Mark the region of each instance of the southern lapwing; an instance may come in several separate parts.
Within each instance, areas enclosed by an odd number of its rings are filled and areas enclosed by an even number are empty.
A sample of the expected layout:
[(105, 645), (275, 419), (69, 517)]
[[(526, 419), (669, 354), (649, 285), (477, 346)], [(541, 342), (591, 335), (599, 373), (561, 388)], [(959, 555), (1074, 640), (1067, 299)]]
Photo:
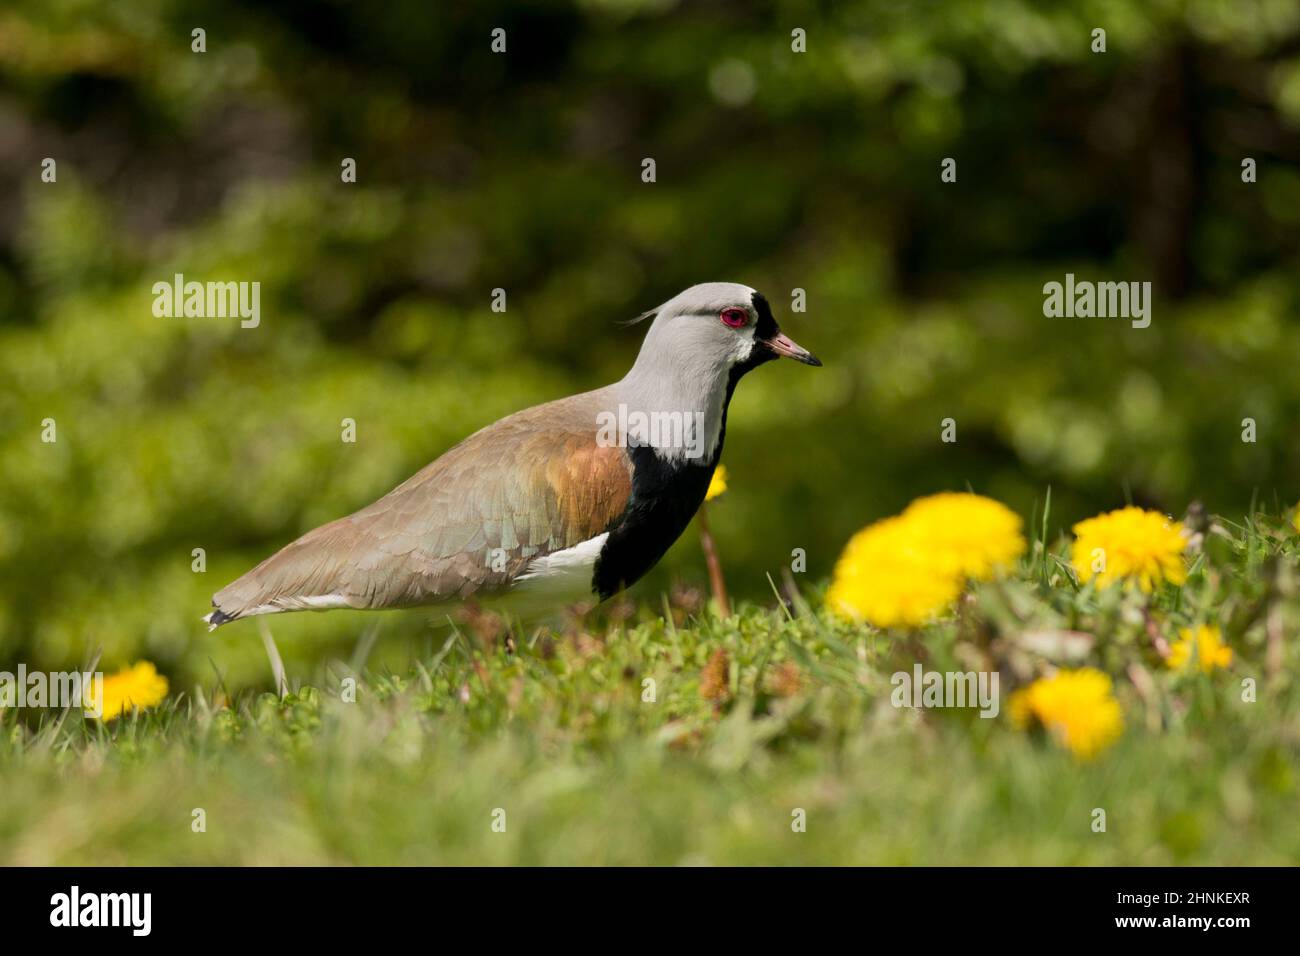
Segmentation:
[(632, 370), (615, 384), (520, 411), (476, 432), (373, 504), (305, 534), (217, 593), (205, 621), (213, 628), (244, 617), (295, 610), (341, 608), (380, 609), (473, 602), (521, 618), (557, 612), (575, 603), (607, 599), (643, 576), (679, 537), (701, 504), (722, 451), (728, 405), (740, 377), (780, 355), (817, 367), (820, 361), (781, 332), (765, 297), (746, 285), (708, 282), (690, 288), (641, 317), (652, 321)]

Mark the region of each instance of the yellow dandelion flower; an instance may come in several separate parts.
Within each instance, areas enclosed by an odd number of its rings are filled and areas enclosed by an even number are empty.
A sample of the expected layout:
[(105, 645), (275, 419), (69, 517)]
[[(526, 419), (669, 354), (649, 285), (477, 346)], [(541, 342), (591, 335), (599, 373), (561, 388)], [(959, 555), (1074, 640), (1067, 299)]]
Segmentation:
[(167, 678), (159, 674), (152, 662), (142, 661), (104, 678), (102, 688), (102, 708), (101, 719), (106, 721), (114, 719), (131, 709), (145, 710), (156, 706), (164, 700), (169, 688)]
[(711, 478), (706, 494), (705, 500), (706, 502), (714, 499), (727, 491), (727, 471), (724, 465), (718, 465), (715, 469)]
[(1043, 726), (1057, 742), (1081, 760), (1090, 760), (1120, 737), (1123, 727), (1122, 711), (1111, 691), (1111, 679), (1100, 670), (1086, 668), (1059, 671), (1051, 677), (1040, 679), (1011, 695), (1008, 706), (1013, 723), (1023, 729), (1035, 724)]
[(1025, 552), (1026, 542), (1021, 532), (1022, 519), (1000, 502), (971, 493), (942, 493), (915, 499), (901, 515), (912, 525), (934, 568), (943, 572), (976, 580), (987, 580), (1011, 564)]
[(858, 532), (848, 543), (835, 568), (827, 599), (830, 605), (844, 615), (882, 627), (923, 625), (944, 611), (960, 593), (961, 579), (933, 567), (915, 526), (899, 516), (879, 521)]
[(1072, 552), (1072, 565), (1084, 584), (1095, 579), (1098, 586), (1105, 587), (1117, 582), (1136, 583), (1144, 593), (1149, 593), (1164, 580), (1179, 586), (1187, 579), (1183, 555), (1187, 542), (1182, 524), (1171, 520), (1160, 513), (1127, 506), (1080, 522), (1073, 527), (1076, 537)]
[(1293, 511), (1292, 524), (1296, 531), (1300, 532), (1300, 505)]
[(1220, 627), (1201, 625), (1194, 630), (1185, 627), (1179, 631), (1179, 638), (1171, 647), (1166, 663), (1170, 669), (1183, 670), (1193, 665), (1208, 674), (1217, 668), (1226, 668), (1231, 665), (1234, 651), (1223, 641)]

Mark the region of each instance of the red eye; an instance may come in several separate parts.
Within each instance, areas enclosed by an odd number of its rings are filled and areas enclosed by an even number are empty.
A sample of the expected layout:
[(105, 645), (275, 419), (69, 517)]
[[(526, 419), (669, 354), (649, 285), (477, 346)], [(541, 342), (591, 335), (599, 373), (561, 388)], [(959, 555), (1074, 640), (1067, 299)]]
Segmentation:
[(726, 308), (720, 314), (720, 320), (729, 327), (734, 328), (738, 328), (744, 326), (748, 320), (748, 314), (743, 308)]

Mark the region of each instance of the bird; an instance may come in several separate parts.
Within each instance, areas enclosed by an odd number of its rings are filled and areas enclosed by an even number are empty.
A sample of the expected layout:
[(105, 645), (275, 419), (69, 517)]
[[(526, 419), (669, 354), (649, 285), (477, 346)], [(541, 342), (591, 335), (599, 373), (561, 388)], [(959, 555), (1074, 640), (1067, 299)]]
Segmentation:
[(695, 284), (632, 322), (650, 322), (636, 359), (624, 378), (610, 385), (518, 411), (474, 433), (372, 504), (304, 534), (216, 593), (205, 621), (211, 629), (251, 616), (305, 610), (475, 606), (530, 620), (583, 603), (600, 603), (632, 585), (659, 561), (700, 508), (722, 452), (729, 406), (736, 384), (750, 371), (782, 356), (813, 367), (823, 363), (781, 331), (766, 297), (747, 285), (725, 282)]

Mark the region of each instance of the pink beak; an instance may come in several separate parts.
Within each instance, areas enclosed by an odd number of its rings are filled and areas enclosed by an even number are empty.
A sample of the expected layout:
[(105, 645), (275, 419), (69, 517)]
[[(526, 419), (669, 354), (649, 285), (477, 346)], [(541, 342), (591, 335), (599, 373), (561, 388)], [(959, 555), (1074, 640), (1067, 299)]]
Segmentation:
[(776, 335), (768, 339), (761, 339), (760, 342), (778, 355), (790, 358), (807, 365), (820, 367), (823, 363), (806, 349), (799, 345), (779, 330)]

